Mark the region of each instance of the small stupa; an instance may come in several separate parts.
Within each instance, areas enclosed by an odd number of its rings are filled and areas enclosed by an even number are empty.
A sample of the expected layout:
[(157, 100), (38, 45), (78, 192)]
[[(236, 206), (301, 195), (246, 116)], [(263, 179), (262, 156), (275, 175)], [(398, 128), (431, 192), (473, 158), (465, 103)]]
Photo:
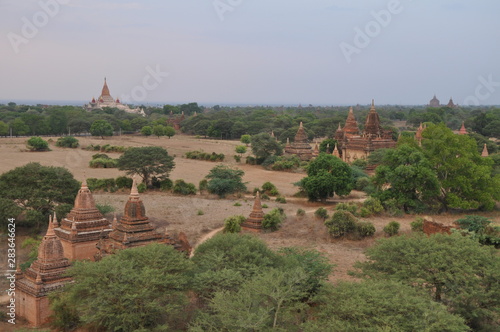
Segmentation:
[(313, 158), (313, 151), (307, 139), (307, 135), (303, 126), (303, 122), (300, 122), (299, 128), (295, 136), (294, 142), (293, 142), (285, 147), (285, 153), (297, 155), (300, 159), (305, 161), (309, 160)]
[(254, 203), (253, 208), (249, 216), (241, 225), (242, 230), (247, 230), (253, 232), (261, 232), (263, 227), (262, 226), (262, 222), (264, 219), (264, 214), (261, 203), (260, 195), (259, 191), (257, 191)]

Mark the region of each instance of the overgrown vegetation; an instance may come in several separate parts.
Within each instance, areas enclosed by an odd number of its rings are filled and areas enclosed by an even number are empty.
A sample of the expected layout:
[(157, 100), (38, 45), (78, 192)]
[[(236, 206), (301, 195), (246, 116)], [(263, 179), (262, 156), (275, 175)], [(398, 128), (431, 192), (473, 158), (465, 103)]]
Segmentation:
[(224, 161), (225, 155), (221, 153), (222, 154), (218, 154), (214, 152), (210, 153), (208, 153), (201, 151), (190, 151), (185, 153), (186, 158), (191, 159), (202, 160), (216, 162), (220, 162)]

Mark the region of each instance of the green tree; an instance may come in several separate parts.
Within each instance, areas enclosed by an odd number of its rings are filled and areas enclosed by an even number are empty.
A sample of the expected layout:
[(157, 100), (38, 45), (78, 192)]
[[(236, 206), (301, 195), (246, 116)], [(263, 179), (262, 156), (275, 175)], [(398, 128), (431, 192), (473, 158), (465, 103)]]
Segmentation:
[(1, 216), (2, 223), (9, 218), (18, 216), (9, 213), (21, 212), (23, 216), (18, 225), (34, 225), (38, 228), (41, 224), (45, 224), (49, 214), (53, 212), (56, 206), (63, 204), (73, 204), (76, 195), (81, 185), (74, 179), (72, 174), (67, 169), (60, 167), (55, 167), (43, 166), (38, 163), (29, 163), (24, 166), (16, 168), (1, 175), (0, 178), (0, 195), (3, 201), (1, 211), (8, 214)]
[(56, 142), (56, 146), (61, 147), (73, 148), (77, 148), (79, 145), (79, 141), (75, 137), (69, 136), (59, 138)]
[(49, 150), (48, 142), (44, 140), (40, 137), (31, 137), (27, 142), (27, 147), (32, 151), (49, 151), (50, 149)]
[(13, 135), (18, 136), (22, 136), (28, 134), (30, 130), (29, 126), (20, 118), (16, 118), (11, 122), (11, 126), (13, 133)]
[(166, 127), (163, 125), (155, 125), (152, 129), (152, 134), (156, 135), (159, 139), (160, 136), (166, 136)]
[(113, 136), (113, 128), (111, 124), (108, 121), (104, 120), (97, 120), (92, 123), (92, 124), (89, 130), (92, 136), (101, 136), (102, 139), (104, 139), (104, 136)]
[(152, 176), (161, 180), (168, 178), (169, 172), (175, 167), (174, 158), (168, 154), (167, 150), (161, 147), (133, 147), (126, 150), (118, 159), (118, 166), (119, 170), (125, 170), (128, 175), (138, 174), (147, 186), (151, 187)]
[(266, 133), (260, 133), (252, 136), (251, 140), (251, 144), (252, 152), (260, 162), (260, 163), (270, 156), (275, 155), (279, 156), (284, 152), (280, 144), (272, 137)]
[(152, 135), (153, 131), (151, 127), (152, 126), (144, 126), (143, 128), (142, 126), (140, 133), (141, 131), (141, 134), (145, 136), (149, 136)]
[(441, 189), (440, 202), (444, 208), (475, 209), (482, 208), (490, 211), (495, 205), (495, 201), (500, 201), (500, 175), (491, 177), (493, 162), (490, 158), (482, 158), (478, 152), (475, 140), (467, 135), (456, 135), (442, 123), (438, 125), (429, 125), (422, 133), (423, 139), (422, 143), (424, 153), (433, 166), (440, 184)]
[(240, 142), (245, 144), (247, 147), (251, 142), (251, 136), (247, 134), (243, 135), (241, 135)]
[(500, 257), (494, 248), (482, 246), (476, 241), (457, 233), (451, 235), (443, 234), (436, 234), (429, 236), (415, 233), (410, 236), (399, 236), (379, 240), (376, 245), (367, 249), (366, 254), (369, 260), (365, 262), (359, 262), (354, 266), (362, 270), (362, 275), (375, 279), (391, 279), (398, 280), (408, 285), (418, 288), (426, 289), (436, 302), (440, 302), (446, 305), (454, 313), (463, 317), (471, 327), (477, 327), (483, 324), (490, 324), (491, 331), (499, 328), (500, 285), (498, 281), (500, 277)]
[(281, 224), (286, 218), (286, 214), (285, 214), (283, 209), (281, 208), (274, 208), (268, 213), (264, 215), (264, 218), (262, 222), (262, 227), (270, 231), (274, 231), (278, 230)]
[(398, 207), (402, 208), (407, 212), (416, 211), (418, 212), (430, 207), (436, 201), (440, 194), (440, 185), (432, 165), (422, 152), (420, 148), (404, 144), (395, 149), (386, 152), (376, 170), (374, 181), (378, 188), (378, 192), (374, 195), (380, 198), (382, 202), (393, 199), (397, 202)]
[(348, 195), (351, 191), (353, 186), (352, 179), (352, 171), (349, 166), (349, 165), (333, 155), (321, 153), (317, 158), (310, 162), (307, 169), (308, 176), (302, 179), (299, 184), (307, 194), (310, 201), (315, 201), (319, 199), (325, 201), (328, 197), (332, 197), (336, 194), (341, 196)]
[[(188, 274), (191, 269), (191, 262), (181, 253), (169, 246), (157, 244), (152, 244), (144, 247), (122, 250), (97, 262), (81, 261), (75, 262), (68, 272), (74, 281), (65, 286), (63, 296), (59, 297), (58, 308), (65, 307), (72, 310), (77, 316), (83, 325), (93, 326), (103, 330), (124, 331), (150, 331), (156, 328), (167, 329), (171, 323), (175, 323), (174, 319), (182, 320), (185, 308), (188, 303), (186, 292), (189, 283)], [(55, 313), (56, 317), (61, 314), (57, 307)]]
[(241, 169), (234, 169), (228, 166), (224, 165), (218, 165), (211, 169), (209, 173), (206, 177), (208, 180), (208, 184), (207, 188), (210, 193), (216, 194), (222, 198), (229, 194), (245, 191), (246, 187), (242, 180), (244, 173)]
[(195, 272), (193, 281), (194, 285), (194, 290), (203, 298), (212, 298), (215, 292), (226, 290), (235, 291), (245, 281), (264, 269), (267, 269), (278, 266), (280, 259), (278, 255), (268, 248), (266, 244), (259, 238), (249, 235), (241, 235), (237, 233), (227, 233), (225, 234), (219, 234), (204, 242), (197, 247), (192, 258), (195, 265)]
[(309, 332), (322, 331), (364, 331), (368, 332), (391, 331), (413, 331), (446, 332), (470, 331), (462, 318), (448, 312), (446, 307), (442, 304), (430, 302), (426, 296), (417, 290), (395, 281), (385, 280), (368, 280), (361, 282), (342, 282), (334, 286), (330, 285), (324, 287), (315, 299), (316, 306), (311, 310), (309, 319), (301, 326), (301, 331)]
[(241, 155), (247, 152), (247, 147), (242, 145), (239, 145), (235, 147), (235, 152)]
[(5, 122), (1, 121), (0, 122), (0, 136), (7, 136), (9, 133), (9, 127)]
[(165, 131), (165, 135), (169, 137), (169, 139), (173, 136), (174, 136), (176, 132), (174, 128), (170, 126), (166, 126)]

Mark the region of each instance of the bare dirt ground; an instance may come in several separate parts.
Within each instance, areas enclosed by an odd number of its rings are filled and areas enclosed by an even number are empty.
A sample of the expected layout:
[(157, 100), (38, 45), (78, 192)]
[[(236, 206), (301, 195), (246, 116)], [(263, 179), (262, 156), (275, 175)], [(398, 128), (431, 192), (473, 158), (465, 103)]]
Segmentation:
[[(176, 166), (170, 175), (171, 180), (182, 179), (197, 185), (217, 163), (187, 159), (183, 157), (185, 151), (200, 150), (207, 152), (225, 153), (226, 157), (225, 163), (241, 169), (245, 172), (244, 179), (249, 190), (260, 186), (270, 180), (287, 199), (287, 204), (278, 203), (273, 200), (261, 202), (269, 207), (263, 209), (269, 211), (275, 207), (282, 207), (288, 217), (277, 232), (256, 235), (261, 238), (273, 249), (290, 246), (299, 246), (319, 250), (336, 266), (330, 278), (331, 282), (354, 279), (346, 273), (352, 269), (353, 262), (365, 260), (364, 250), (384, 235), (382, 229), (388, 222), (395, 220), (401, 224), (401, 233), (410, 232), (410, 224), (416, 216), (393, 217), (385, 216), (369, 218), (378, 231), (373, 238), (360, 241), (330, 239), (322, 220), (317, 219), (313, 212), (322, 205), (329, 210), (329, 215), (338, 202), (354, 201), (359, 203), (365, 198), (363, 193), (354, 192), (348, 197), (331, 199), (324, 204), (307, 202), (306, 199), (290, 197), (298, 190), (293, 184), (303, 177), (303, 173), (274, 172), (265, 170), (259, 166), (253, 166), (235, 162), (233, 158), (235, 146), (242, 144), (237, 141), (223, 141), (200, 139), (188, 136), (176, 135), (170, 139), (164, 138), (133, 136), (124, 136), (101, 139), (86, 137), (78, 138), (82, 147), (92, 144), (107, 144), (125, 146), (163, 146), (175, 157)], [(148, 216), (159, 232), (166, 232), (176, 234), (181, 231), (185, 232), (191, 244), (195, 246), (221, 228), (226, 217), (236, 215), (248, 216), (251, 211), (253, 203), (253, 195), (223, 199), (208, 195), (180, 196), (159, 192), (141, 193)], [(69, 169), (78, 181), (86, 177), (109, 178), (124, 175), (124, 172), (114, 169), (93, 169), (88, 167), (91, 156), (97, 152), (74, 149), (58, 148), (51, 142), (51, 152), (26, 152), (25, 144), (26, 138), (0, 138), (0, 174), (29, 162), (35, 161), (47, 166), (61, 166)], [(129, 193), (100, 193), (93, 193), (97, 204), (110, 204), (120, 218)], [(457, 214), (433, 215), (434, 220), (448, 225), (463, 215)], [(491, 217), (496, 223), (500, 223), (500, 213), (495, 211), (484, 215)], [(2, 254), (6, 252), (6, 238), (0, 235), (0, 247)], [(306, 216), (297, 217), (296, 213), (299, 208), (306, 210)], [(25, 250), (19, 250), (18, 257), (23, 261), (26, 256)], [(1, 258), (0, 269), (5, 270), (6, 259)], [(18, 247), (26, 235), (18, 234)], [(111, 158), (118, 158), (120, 153), (107, 153)], [(2, 278), (0, 288), (5, 290), (6, 280)], [(5, 300), (2, 296), (0, 300), (2, 307)], [(0, 330), (8, 328), (2, 324)], [(237, 201), (242, 206), (234, 206)], [(112, 214), (106, 216), (111, 220)]]

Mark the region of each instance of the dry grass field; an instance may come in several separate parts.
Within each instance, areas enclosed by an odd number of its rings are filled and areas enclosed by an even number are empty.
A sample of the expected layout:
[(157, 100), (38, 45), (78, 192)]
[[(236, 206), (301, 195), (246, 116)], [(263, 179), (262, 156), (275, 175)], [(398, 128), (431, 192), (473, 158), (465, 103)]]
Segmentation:
[[(278, 232), (258, 235), (273, 249), (289, 246), (299, 246), (316, 249), (324, 254), (336, 266), (330, 278), (332, 282), (340, 280), (353, 279), (347, 273), (355, 261), (365, 260), (364, 249), (370, 246), (379, 238), (384, 236), (382, 229), (388, 222), (395, 220), (401, 224), (401, 233), (410, 232), (410, 222), (414, 220), (415, 216), (393, 217), (384, 216), (370, 218), (377, 230), (375, 237), (362, 241), (340, 240), (330, 240), (322, 220), (315, 218), (314, 211), (321, 206), (327, 207), (329, 214), (338, 202), (354, 201), (359, 202), (364, 199), (364, 193), (354, 192), (348, 197), (342, 198), (336, 197), (325, 204), (307, 202), (306, 199), (290, 197), (298, 190), (292, 183), (299, 181), (305, 174), (302, 173), (276, 172), (264, 170), (261, 166), (254, 166), (234, 162), (234, 146), (242, 144), (237, 141), (223, 141), (200, 139), (182, 135), (176, 135), (170, 139), (164, 138), (133, 136), (123, 136), (101, 139), (86, 137), (78, 138), (82, 147), (92, 144), (106, 144), (124, 146), (161, 146), (167, 149), (175, 158), (176, 167), (170, 175), (171, 180), (182, 179), (197, 185), (217, 163), (187, 159), (182, 156), (188, 151), (197, 150), (208, 152), (224, 153), (226, 157), (225, 163), (241, 169), (245, 172), (244, 179), (249, 190), (262, 185), (266, 181), (272, 182), (287, 199), (287, 204), (278, 203), (273, 200), (262, 202), (269, 206), (263, 210), (268, 211), (275, 207), (282, 207), (288, 217)], [(181, 231), (185, 232), (193, 246), (206, 238), (209, 233), (222, 227), (224, 218), (234, 215), (248, 216), (252, 208), (253, 196), (248, 194), (239, 198), (234, 197), (223, 199), (208, 195), (180, 196), (159, 192), (148, 192), (140, 195), (145, 205), (147, 214), (159, 232), (166, 232), (176, 234)], [(57, 138), (52, 138), (49, 152), (27, 152), (25, 145), (26, 138), (0, 138), (0, 174), (29, 162), (35, 161), (47, 166), (61, 166), (66, 168), (80, 181), (85, 177), (109, 178), (124, 175), (124, 172), (114, 169), (92, 169), (87, 166), (94, 152), (81, 149), (66, 149), (55, 147), (54, 143)], [(128, 192), (107, 193), (98, 192), (93, 194), (97, 203), (112, 205), (119, 218), (128, 197)], [(432, 216), (438, 222), (449, 224), (462, 215), (456, 214)], [(500, 214), (496, 211), (485, 214), (500, 224)], [(301, 217), (295, 216), (298, 208), (306, 210), (306, 215)], [(109, 157), (116, 158), (121, 154), (108, 152)], [(1, 252), (5, 252), (5, 240), (0, 245)], [(21, 259), (26, 255), (25, 251), (20, 251)], [(19, 234), (18, 246), (24, 237)], [(5, 263), (3, 258), (0, 267), (4, 269)], [(3, 290), (5, 283), (3, 279), (0, 284)], [(242, 206), (234, 206), (237, 201)]]

